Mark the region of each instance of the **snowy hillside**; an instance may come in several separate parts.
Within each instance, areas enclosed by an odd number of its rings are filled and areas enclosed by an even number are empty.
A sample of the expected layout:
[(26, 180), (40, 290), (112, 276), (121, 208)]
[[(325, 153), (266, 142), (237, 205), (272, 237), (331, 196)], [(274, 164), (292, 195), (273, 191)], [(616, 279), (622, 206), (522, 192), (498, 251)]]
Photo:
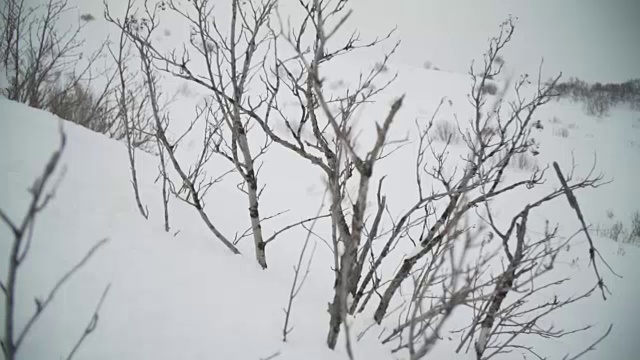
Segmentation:
[[(20, 279), (18, 306), (18, 325), (35, 309), (32, 299), (41, 295), (100, 238), (110, 238), (109, 244), (64, 289), (25, 342), (21, 358), (46, 358), (54, 354), (67, 354), (82, 332), (105, 285), (112, 283), (96, 332), (90, 336), (78, 356), (83, 359), (171, 359), (259, 359), (280, 351), (282, 359), (341, 359), (342, 350), (328, 351), (323, 342), (327, 318), (325, 311), (330, 292), (330, 274), (318, 258), (312, 266), (312, 274), (295, 305), (293, 316), (294, 329), (287, 344), (281, 343), (282, 311), (285, 305), (292, 275), (290, 268), (293, 256), (301, 246), (299, 235), (291, 234), (281, 241), (290, 244), (274, 247), (273, 269), (263, 272), (247, 254), (236, 258), (213, 240), (191, 208), (178, 202), (172, 204), (172, 217), (177, 236), (162, 230), (159, 188), (155, 181), (157, 161), (153, 155), (139, 155), (142, 197), (149, 206), (150, 220), (146, 221), (138, 213), (132, 197), (124, 145), (70, 123), (62, 122), (69, 141), (62, 160), (66, 170), (52, 203), (41, 215), (36, 224), (32, 249)], [(637, 188), (632, 186), (639, 148), (632, 145), (637, 136), (632, 113), (619, 112), (600, 122), (582, 115), (579, 108), (561, 104), (551, 105), (548, 113), (575, 124), (567, 138), (552, 136), (552, 129), (563, 124), (547, 124), (540, 141), (544, 149), (540, 159), (568, 161), (562, 157), (574, 150), (578, 159), (590, 159), (594, 151), (598, 154), (598, 164), (614, 182), (580, 197), (589, 219), (596, 224), (606, 224), (605, 210), (610, 209), (621, 218), (630, 213), (638, 196)], [(16, 220), (24, 212), (28, 199), (27, 187), (40, 172), (49, 155), (58, 145), (58, 119), (47, 113), (1, 99), (2, 119), (0, 168), (3, 174), (0, 197), (3, 210)], [(606, 278), (614, 295), (605, 303), (596, 296), (556, 320), (558, 324), (589, 322), (601, 330), (609, 323), (615, 324), (611, 336), (584, 358), (596, 359), (615, 353), (617, 359), (632, 359), (638, 349), (633, 336), (639, 330), (637, 321), (631, 316), (640, 288), (637, 281), (640, 271), (637, 262), (640, 251), (637, 247), (617, 244), (608, 239), (598, 238), (598, 244), (604, 256), (625, 279)], [(281, 198), (283, 203), (297, 204), (304, 208), (317, 208), (319, 196), (313, 190), (313, 177), (309, 182), (290, 179), (276, 162), (268, 176), (287, 182)], [(230, 190), (216, 190), (214, 215), (227, 231), (238, 227), (233, 217), (223, 217), (228, 208), (241, 207)], [(356, 354), (358, 359), (386, 359), (394, 357), (370, 336), (357, 343)], [(580, 259), (572, 273), (574, 286), (592, 282), (585, 254), (577, 245), (567, 257)], [(558, 356), (598, 337), (594, 332), (557, 343)], [(449, 76), (412, 69), (411, 79), (421, 76), (432, 81)], [(558, 202), (558, 210), (549, 209), (549, 216), (566, 217), (569, 224), (573, 223), (562, 202)], [(8, 254), (8, 228), (2, 227), (2, 254)], [(598, 146), (605, 137), (615, 137), (619, 141), (607, 141), (608, 146)], [(371, 321), (358, 318), (364, 327)], [(250, 254), (249, 244), (241, 249)], [(7, 268), (5, 255), (1, 268)]]
[[(518, 20), (509, 16), (494, 35), (484, 47), (469, 74), (460, 64), (468, 59), (447, 60), (443, 54), (419, 68), (406, 56), (420, 53), (393, 41), (418, 38), (403, 28), (385, 38), (365, 11), (354, 19), (343, 1), (288, 2), (206, 1), (153, 1), (147, 9), (131, 2), (78, 1), (78, 12), (61, 11), (53, 22), (82, 19), (80, 30), (94, 35), (63, 56), (76, 70), (88, 60), (93, 71), (104, 65), (109, 70), (90, 81), (59, 88), (66, 70), (43, 73), (41, 83), (31, 86), (29, 61), (5, 60), (0, 79), (0, 157), (0, 315), (3, 353), (7, 359), (250, 359), (254, 360), (519, 359), (638, 359), (640, 319), (636, 314), (640, 291), (640, 113), (622, 105), (612, 107), (606, 117), (587, 116), (583, 104), (553, 98), (557, 60), (548, 67), (509, 47)], [(359, 28), (372, 40), (370, 44), (356, 40)], [(384, 16), (386, 22), (403, 12), (397, 9)], [(190, 16), (215, 19), (216, 23), (194, 21)], [(8, 28), (6, 53), (14, 52)], [(525, 20), (526, 34), (537, 28)], [(17, 46), (14, 54), (31, 54)], [(94, 59), (89, 50), (103, 49)]]

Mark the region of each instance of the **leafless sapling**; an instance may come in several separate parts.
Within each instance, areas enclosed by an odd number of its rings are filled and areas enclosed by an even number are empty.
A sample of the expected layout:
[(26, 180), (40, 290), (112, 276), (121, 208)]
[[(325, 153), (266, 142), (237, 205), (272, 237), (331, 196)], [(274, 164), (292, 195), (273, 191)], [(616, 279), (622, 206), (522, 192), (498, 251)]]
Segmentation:
[[(176, 186), (172, 181), (168, 183), (171, 190), (177, 197), (195, 208), (210, 231), (234, 254), (241, 254), (236, 246), (224, 236), (211, 220), (205, 211), (205, 205), (203, 199), (209, 189), (230, 171), (217, 178), (210, 178), (205, 171), (205, 166), (215, 152), (215, 147), (220, 145), (220, 133), (221, 123), (220, 114), (209, 102), (197, 107), (195, 117), (185, 132), (174, 141), (168, 139), (166, 132), (169, 122), (168, 118), (169, 114), (162, 111), (160, 104), (160, 87), (158, 82), (157, 71), (153, 63), (155, 57), (157, 53), (149, 44), (154, 32), (158, 26), (157, 15), (161, 5), (149, 7), (145, 2), (144, 14), (140, 16), (130, 11), (134, 6), (133, 1), (129, 1), (127, 7), (128, 18), (122, 19), (114, 19), (110, 14), (108, 6), (105, 2), (105, 16), (107, 20), (122, 30), (133, 44), (138, 52), (143, 80), (146, 85), (151, 109), (151, 115), (155, 125), (155, 135), (162, 145), (174, 169), (178, 174), (182, 183), (180, 187)], [(200, 119), (204, 120), (205, 129), (202, 136), (202, 149), (194, 165), (187, 170), (178, 160), (175, 154), (179, 143), (193, 128), (193, 125)]]
[[(452, 175), (446, 172), (447, 165), (457, 168), (459, 164), (452, 164), (448, 161), (446, 148), (439, 150), (431, 150), (436, 163), (432, 170), (426, 167), (424, 173), (442, 185), (443, 191), (426, 196), (421, 195), (416, 205), (428, 209), (433, 213), (422, 218), (432, 223), (420, 236), (419, 240), (422, 250), (405, 259), (384, 292), (375, 313), (375, 319), (379, 322), (383, 319), (392, 299), (404, 280), (408, 278), (414, 266), (442, 240), (448, 227), (454, 227), (460, 216), (454, 216), (458, 204), (464, 194), (469, 194), (469, 199), (466, 205), (460, 208), (461, 215), (490, 200), (522, 188), (531, 188), (543, 181), (544, 170), (534, 169), (529, 180), (522, 180), (504, 184), (504, 172), (515, 154), (524, 153), (536, 148), (536, 144), (531, 135), (532, 118), (538, 108), (550, 101), (553, 96), (552, 89), (558, 78), (550, 84), (544, 84), (538, 79), (536, 91), (530, 100), (522, 95), (523, 86), (530, 83), (528, 76), (521, 77), (514, 85), (516, 99), (508, 102), (505, 116), (502, 111), (505, 88), (499, 98), (490, 109), (485, 108), (489, 96), (481, 89), (489, 76), (496, 76), (502, 71), (503, 61), (498, 61), (500, 52), (510, 40), (515, 28), (514, 20), (510, 18), (502, 24), (500, 34), (490, 41), (490, 48), (484, 59), (484, 70), (480, 78), (474, 75), (473, 66), (470, 72), (473, 81), (469, 99), (475, 114), (469, 121), (467, 130), (462, 130), (459, 123), (459, 131), (468, 150), (468, 154), (461, 165), (465, 168), (460, 175), (457, 171)], [(436, 201), (444, 198), (448, 199), (443, 209), (436, 206)], [(432, 126), (431, 122), (423, 131), (428, 133)], [(496, 131), (486, 132), (487, 127), (495, 127)], [(427, 142), (429, 149), (433, 149), (431, 142)]]
[[(250, 114), (273, 141), (306, 159), (323, 171), (329, 190), (333, 236), (335, 281), (333, 301), (329, 304), (330, 322), (327, 343), (330, 348), (334, 349), (342, 325), (349, 326), (345, 321), (348, 310), (348, 298), (353, 296), (359, 276), (362, 246), (367, 246), (361, 239), (366, 219), (365, 213), (369, 186), (376, 161), (383, 155), (389, 129), (398, 111), (402, 105), (403, 97), (396, 99), (384, 121), (376, 126), (376, 138), (369, 151), (364, 155), (359, 155), (355, 149), (352, 131), (354, 112), (385, 88), (393, 79), (377, 89), (370, 85), (384, 72), (384, 67), (395, 47), (385, 56), (381, 66), (376, 67), (369, 72), (361, 75), (357, 87), (335, 97), (322, 89), (324, 79), (320, 73), (320, 66), (339, 56), (360, 48), (373, 47), (392, 35), (366, 43), (360, 40), (356, 32), (343, 44), (330, 51), (325, 44), (335, 35), (351, 14), (345, 10), (346, 1), (312, 1), (307, 3), (299, 2), (305, 15), (298, 28), (284, 28), (280, 34), (274, 36), (284, 38), (295, 54), (291, 59), (279, 58), (277, 43), (274, 48), (276, 59), (275, 70), (263, 80), (269, 93), (273, 95), (269, 105), (286, 127), (286, 135), (279, 135), (264, 118)], [(294, 119), (285, 112), (277, 99), (286, 93), (299, 103), (299, 118)], [(357, 192), (351, 205), (351, 214), (343, 207), (350, 197), (346, 192), (347, 181), (355, 174), (359, 176)], [(347, 351), (351, 355), (350, 337), (346, 331)]]
[[(123, 30), (121, 30), (116, 50), (109, 47), (109, 51), (116, 64), (119, 83), (117, 89), (118, 117), (122, 123), (122, 126), (125, 136), (131, 174), (131, 182), (134, 193), (134, 197), (139, 211), (144, 218), (148, 220), (149, 210), (142, 203), (139, 190), (137, 170), (135, 159), (137, 145), (136, 140), (136, 134), (140, 134), (146, 140), (148, 135), (144, 134), (144, 130), (151, 127), (150, 122), (151, 118), (148, 114), (147, 108), (149, 99), (144, 87), (144, 84), (136, 85), (133, 81), (136, 77), (135, 73), (129, 71), (130, 56), (127, 36)], [(128, 6), (125, 18), (129, 17), (130, 8)]]
[[(164, 7), (177, 14), (191, 26), (190, 52), (186, 48), (180, 57), (174, 52), (169, 55), (154, 53), (157, 59), (165, 64), (165, 70), (180, 78), (196, 83), (211, 91), (211, 98), (218, 110), (223, 126), (222, 142), (211, 148), (225, 159), (229, 160), (243, 180), (243, 186), (238, 188), (247, 196), (251, 226), (251, 235), (254, 240), (256, 260), (263, 269), (267, 267), (266, 249), (267, 243), (263, 234), (259, 203), (261, 192), (258, 176), (260, 165), (259, 158), (266, 153), (272, 141), (269, 137), (263, 137), (260, 143), (252, 144), (250, 140), (258, 141), (258, 132), (250, 137), (251, 120), (242, 107), (247, 107), (255, 111), (263, 106), (267, 100), (263, 97), (250, 97), (249, 92), (264, 64), (269, 45), (273, 41), (268, 26), (269, 20), (274, 12), (276, 0), (269, 0), (259, 3), (252, 1), (229, 0), (231, 11), (227, 32), (223, 30), (223, 26), (214, 15), (213, 2), (206, 0), (190, 1), (186, 8), (171, 0), (162, 3)], [(202, 74), (196, 71), (191, 59), (191, 53), (196, 53), (196, 60), (202, 61), (205, 65)], [(147, 46), (154, 48), (150, 40)]]

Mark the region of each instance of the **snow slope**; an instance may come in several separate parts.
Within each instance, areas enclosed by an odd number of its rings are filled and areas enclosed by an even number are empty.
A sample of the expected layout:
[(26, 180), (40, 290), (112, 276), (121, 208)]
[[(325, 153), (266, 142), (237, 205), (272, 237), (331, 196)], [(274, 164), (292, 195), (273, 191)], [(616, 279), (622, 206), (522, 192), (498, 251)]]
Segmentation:
[[(142, 201), (150, 208), (150, 220), (142, 218), (136, 208), (130, 183), (125, 145), (67, 122), (62, 122), (69, 141), (62, 160), (67, 170), (53, 201), (37, 220), (32, 250), (19, 277), (18, 328), (35, 308), (33, 297), (45, 295), (62, 273), (76, 262), (99, 238), (110, 238), (108, 245), (68, 284), (33, 329), (19, 353), (22, 360), (65, 357), (85, 327), (105, 285), (113, 284), (100, 315), (98, 327), (77, 355), (78, 359), (260, 359), (280, 351), (279, 359), (346, 359), (342, 345), (333, 353), (324, 344), (328, 320), (327, 305), (331, 298), (332, 278), (329, 251), (320, 242), (310, 277), (293, 308), (293, 329), (288, 343), (281, 343), (281, 327), (292, 274), (291, 267), (303, 242), (303, 231), (291, 231), (268, 248), (270, 268), (264, 272), (254, 263), (250, 239), (240, 244), (242, 256), (232, 256), (206, 229), (193, 209), (175, 200), (171, 204), (172, 233), (165, 233), (162, 227), (160, 188), (154, 181), (157, 173), (157, 160), (153, 155), (138, 153)], [(585, 174), (597, 153), (597, 168), (615, 182), (601, 188), (583, 192), (578, 197), (590, 223), (610, 224), (605, 212), (609, 209), (623, 222), (639, 207), (640, 191), (635, 183), (640, 176), (638, 114), (615, 109), (610, 118), (599, 120), (586, 117), (577, 104), (551, 103), (538, 114), (546, 127), (537, 137), (541, 144), (540, 165), (556, 160), (566, 169), (574, 152), (579, 173)], [(597, 237), (602, 254), (625, 279), (604, 275), (614, 295), (605, 303), (597, 295), (557, 316), (558, 325), (596, 324), (594, 331), (559, 340), (549, 340), (540, 346), (555, 359), (586, 346), (613, 322), (615, 327), (610, 337), (584, 359), (634, 359), (640, 347), (634, 335), (640, 333), (640, 325), (634, 315), (640, 293), (640, 249)], [(0, 207), (14, 219), (20, 218), (28, 202), (27, 190), (58, 143), (58, 118), (2, 98), (0, 102), (0, 174)], [(266, 228), (267, 234), (280, 224), (296, 221), (316, 212), (322, 199), (322, 184), (319, 174), (287, 152), (275, 147), (265, 162), (262, 178), (268, 185), (263, 201), (265, 215), (288, 209), (292, 210)], [(385, 94), (407, 93), (407, 100), (393, 133), (398, 139), (411, 131), (416, 117), (429, 116), (442, 95), (453, 101), (441, 116), (450, 120), (452, 112), (463, 118), (469, 107), (465, 100), (469, 76), (397, 66), (401, 77)], [(236, 179), (231, 179), (214, 188), (208, 196), (207, 211), (227, 235), (246, 229), (246, 199), (235, 189)], [(387, 185), (391, 207), (399, 210), (413, 194), (406, 191), (412, 161), (397, 161), (411, 155), (409, 146), (390, 161), (381, 162), (377, 174), (390, 173)], [(588, 268), (584, 238), (580, 238), (566, 255), (565, 271), (574, 277), (565, 294), (576, 293), (593, 284), (593, 275)], [(376, 359), (402, 358), (377, 342), (375, 329), (356, 344), (356, 359)], [(537, 219), (560, 221), (565, 237), (579, 228), (564, 200), (551, 203)], [(7, 227), (0, 227), (0, 277), (5, 278), (10, 237)], [(388, 103), (382, 101), (365, 109), (362, 120), (384, 113)], [(443, 340), (434, 351), (435, 358), (451, 358), (450, 344)], [(535, 194), (523, 192), (505, 204), (505, 213)], [(366, 313), (355, 319), (354, 333), (372, 323)], [(568, 137), (554, 136), (554, 128), (567, 127)], [(557, 186), (552, 181), (537, 192)], [(458, 359), (472, 358), (470, 354), (459, 354)], [(524, 176), (514, 169), (508, 176)]]
[[(108, 236), (110, 242), (64, 290), (34, 328), (19, 354), (24, 360), (66, 356), (86, 325), (105, 285), (113, 283), (101, 314), (98, 328), (77, 356), (82, 359), (257, 359), (281, 350), (283, 359), (324, 359), (341, 358), (324, 347), (325, 316), (307, 316), (326, 309), (326, 300), (310, 285), (295, 306), (294, 332), (290, 335), (291, 343), (282, 346), (280, 330), (283, 318), (281, 308), (285, 306), (290, 283), (289, 273), (277, 274), (260, 270), (250, 255), (249, 246), (242, 248), (247, 255), (240, 257), (233, 256), (212, 238), (192, 209), (176, 202), (172, 206), (172, 216), (180, 233), (174, 237), (162, 229), (159, 190), (154, 184), (156, 161), (152, 156), (139, 155), (143, 199), (150, 205), (151, 221), (145, 221), (137, 211), (131, 193), (125, 146), (71, 123), (63, 122), (69, 143), (62, 159), (67, 171), (52, 203), (38, 219), (32, 249), (20, 278), (18, 305), (18, 324), (22, 324), (35, 307), (31, 298), (44, 295), (64, 271), (74, 265), (97, 240)], [(52, 115), (1, 98), (2, 119), (0, 168), (2, 173), (0, 203), (11, 218), (18, 219), (28, 202), (27, 188), (39, 173), (58, 142), (58, 120)], [(8, 254), (10, 234), (4, 226), (1, 230), (1, 254)], [(381, 350), (373, 341), (361, 349), (368, 358), (374, 358)], [(7, 256), (0, 260), (3, 279), (7, 266)]]

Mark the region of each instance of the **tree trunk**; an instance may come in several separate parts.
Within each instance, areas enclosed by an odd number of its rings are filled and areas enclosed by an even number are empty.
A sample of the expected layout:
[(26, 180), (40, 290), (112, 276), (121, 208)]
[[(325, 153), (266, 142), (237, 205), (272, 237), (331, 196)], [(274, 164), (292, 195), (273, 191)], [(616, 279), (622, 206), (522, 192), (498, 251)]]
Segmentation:
[(259, 209), (258, 184), (254, 166), (254, 161), (249, 146), (244, 127), (240, 121), (240, 116), (238, 111), (234, 123), (238, 146), (242, 153), (243, 158), (244, 172), (246, 172), (245, 180), (247, 183), (247, 190), (249, 201), (249, 212), (255, 249), (256, 259), (259, 264), (263, 269), (267, 269), (266, 254), (265, 250), (266, 246), (263, 237), (260, 218)]

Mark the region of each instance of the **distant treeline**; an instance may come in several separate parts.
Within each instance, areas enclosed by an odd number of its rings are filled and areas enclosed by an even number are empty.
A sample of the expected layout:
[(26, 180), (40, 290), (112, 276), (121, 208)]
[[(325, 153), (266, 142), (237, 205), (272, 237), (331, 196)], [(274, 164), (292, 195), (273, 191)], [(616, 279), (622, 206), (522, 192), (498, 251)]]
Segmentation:
[(624, 105), (628, 105), (634, 110), (640, 111), (640, 79), (635, 79), (620, 83), (598, 83), (590, 84), (582, 80), (575, 78), (571, 78), (567, 82), (559, 83), (554, 87), (560, 99), (569, 99), (575, 102), (584, 102), (586, 111), (590, 115), (603, 116), (607, 115), (610, 108), (615, 106)]

